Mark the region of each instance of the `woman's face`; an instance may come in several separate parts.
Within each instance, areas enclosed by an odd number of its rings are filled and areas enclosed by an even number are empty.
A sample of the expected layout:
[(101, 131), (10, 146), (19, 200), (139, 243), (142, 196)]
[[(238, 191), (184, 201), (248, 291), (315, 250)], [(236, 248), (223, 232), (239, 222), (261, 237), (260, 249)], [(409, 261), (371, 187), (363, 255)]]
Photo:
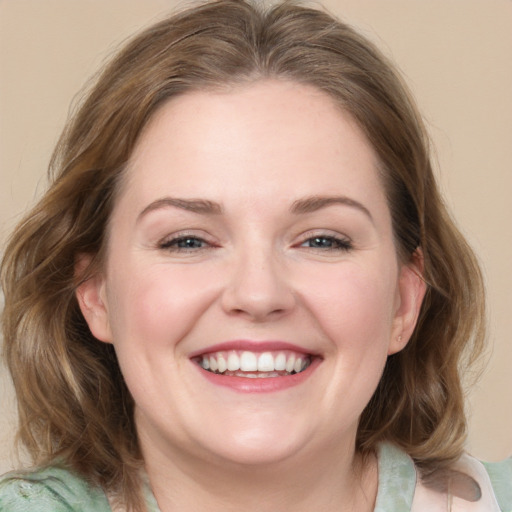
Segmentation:
[(144, 452), (174, 457), (190, 456), (250, 464), (294, 460), (353, 448), (359, 417), (377, 385), (388, 355), (401, 349), (412, 332), (424, 289), (412, 265), (401, 265), (397, 259), (389, 211), (372, 148), (351, 118), (339, 110), (327, 95), (311, 87), (288, 82), (264, 81), (228, 92), (192, 92), (169, 102), (158, 111), (143, 133), (133, 153), (110, 224), (109, 244), (104, 272), (81, 286), (77, 296), (95, 337), (114, 345), (123, 374), (136, 403), (136, 422)]

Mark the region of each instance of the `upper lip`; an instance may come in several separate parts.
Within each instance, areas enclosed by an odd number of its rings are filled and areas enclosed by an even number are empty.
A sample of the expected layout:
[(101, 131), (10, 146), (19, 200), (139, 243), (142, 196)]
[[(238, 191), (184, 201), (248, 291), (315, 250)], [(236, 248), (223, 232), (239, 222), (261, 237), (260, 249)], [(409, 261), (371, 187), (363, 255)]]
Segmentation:
[(233, 340), (229, 341), (218, 343), (192, 352), (189, 356), (191, 358), (197, 357), (201, 355), (218, 352), (234, 350), (254, 352), (273, 352), (283, 350), (291, 351), (310, 356), (318, 356), (318, 353), (310, 349), (296, 345), (296, 344), (283, 341), (277, 341), (264, 340), (260, 341), (252, 340)]

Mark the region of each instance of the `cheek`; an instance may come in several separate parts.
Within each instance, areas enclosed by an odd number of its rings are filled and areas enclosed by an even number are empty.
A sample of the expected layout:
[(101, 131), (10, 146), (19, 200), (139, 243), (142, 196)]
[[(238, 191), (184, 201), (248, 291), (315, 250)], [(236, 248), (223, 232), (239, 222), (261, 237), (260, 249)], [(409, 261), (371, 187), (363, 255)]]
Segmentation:
[(211, 287), (207, 288), (202, 284), (208, 282), (206, 272), (193, 271), (192, 267), (176, 269), (166, 265), (128, 265), (125, 261), (124, 268), (112, 273), (108, 288), (109, 304), (113, 306), (109, 312), (115, 350), (124, 377), (129, 389), (139, 407), (151, 409), (156, 403), (161, 403), (160, 389), (167, 389), (176, 376), (180, 374), (179, 366), (185, 360), (177, 355), (186, 349), (181, 342), (194, 327), (211, 302), (213, 293)]
[(305, 281), (323, 284), (319, 286), (306, 286), (311, 292), (303, 294), (310, 310), (312, 310), (322, 329), (340, 351), (361, 353), (366, 349), (374, 351), (380, 344), (386, 350), (393, 322), (397, 290), (396, 283), (396, 273), (392, 265), (388, 270), (379, 265), (367, 265), (347, 264), (335, 269), (325, 269), (325, 275), (305, 276)]
[[(146, 349), (161, 345), (175, 345), (184, 337), (211, 302), (215, 294), (210, 272), (185, 265), (178, 267), (164, 264), (151, 266), (141, 265), (131, 265), (129, 273), (122, 269), (112, 276), (109, 288), (109, 303), (115, 306), (110, 312), (114, 342), (117, 346), (128, 344)], [(125, 275), (130, 275), (130, 279), (126, 279)]]

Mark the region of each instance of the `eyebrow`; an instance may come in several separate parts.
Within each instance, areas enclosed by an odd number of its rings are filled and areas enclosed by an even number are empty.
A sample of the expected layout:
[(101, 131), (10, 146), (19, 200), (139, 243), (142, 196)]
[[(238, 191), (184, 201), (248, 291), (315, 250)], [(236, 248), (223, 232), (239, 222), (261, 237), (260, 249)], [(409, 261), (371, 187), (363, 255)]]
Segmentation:
[[(161, 208), (172, 207), (204, 215), (219, 215), (223, 213), (223, 207), (218, 203), (213, 201), (202, 199), (187, 199), (179, 198), (165, 197), (156, 200), (144, 208), (138, 216), (137, 221), (150, 212)], [(332, 205), (339, 204), (355, 208), (364, 213), (373, 223), (373, 218), (369, 210), (363, 204), (356, 200), (345, 196), (310, 196), (293, 202), (289, 212), (296, 214), (305, 214), (314, 212)]]
[(354, 208), (362, 212), (373, 222), (374, 222), (373, 218), (369, 210), (361, 202), (345, 196), (311, 196), (294, 202), (291, 207), (291, 212), (297, 214), (302, 214), (314, 212), (326, 207), (336, 204), (340, 204)]
[(172, 207), (200, 214), (212, 214), (217, 215), (222, 213), (222, 208), (220, 204), (212, 201), (201, 199), (184, 199), (180, 198), (164, 197), (153, 202), (144, 208), (138, 216), (137, 221), (150, 212), (159, 209), (167, 207)]

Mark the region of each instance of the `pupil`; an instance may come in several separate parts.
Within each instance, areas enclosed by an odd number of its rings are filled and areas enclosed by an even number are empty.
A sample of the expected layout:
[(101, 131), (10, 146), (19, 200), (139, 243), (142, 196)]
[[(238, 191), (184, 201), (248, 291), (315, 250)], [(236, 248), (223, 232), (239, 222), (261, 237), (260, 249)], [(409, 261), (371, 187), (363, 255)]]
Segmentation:
[(181, 240), (178, 245), (183, 248), (200, 248), (201, 244), (200, 240), (193, 238), (188, 238)]
[(312, 241), (312, 245), (315, 247), (330, 247), (332, 246), (332, 242), (330, 239), (318, 237), (319, 238), (314, 238)]

